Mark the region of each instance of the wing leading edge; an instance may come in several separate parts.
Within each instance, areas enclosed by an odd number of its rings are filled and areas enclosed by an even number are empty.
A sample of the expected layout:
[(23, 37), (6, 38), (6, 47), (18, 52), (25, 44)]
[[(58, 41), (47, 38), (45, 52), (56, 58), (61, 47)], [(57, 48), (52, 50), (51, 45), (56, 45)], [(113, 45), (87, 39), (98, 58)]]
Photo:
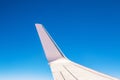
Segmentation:
[(45, 29), (41, 24), (35, 24), (36, 26), (37, 31), (41, 41), (43, 48), (47, 58), (50, 65), (51, 70), (54, 78), (54, 80), (119, 80), (115, 78), (101, 73), (85, 67), (81, 65), (79, 65), (71, 61), (66, 58), (65, 57), (62, 52), (53, 40)]

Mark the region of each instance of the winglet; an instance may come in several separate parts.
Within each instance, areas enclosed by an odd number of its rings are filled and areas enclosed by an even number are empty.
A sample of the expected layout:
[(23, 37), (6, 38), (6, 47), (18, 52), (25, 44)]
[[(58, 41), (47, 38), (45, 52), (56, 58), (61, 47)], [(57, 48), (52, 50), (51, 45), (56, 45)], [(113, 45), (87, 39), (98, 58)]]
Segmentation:
[(48, 62), (51, 62), (64, 57), (64, 54), (63, 56), (62, 52), (58, 47), (54, 41), (50, 36), (43, 26), (41, 25), (43, 24), (35, 24), (38, 34), (40, 39), (45, 53), (47, 58)]

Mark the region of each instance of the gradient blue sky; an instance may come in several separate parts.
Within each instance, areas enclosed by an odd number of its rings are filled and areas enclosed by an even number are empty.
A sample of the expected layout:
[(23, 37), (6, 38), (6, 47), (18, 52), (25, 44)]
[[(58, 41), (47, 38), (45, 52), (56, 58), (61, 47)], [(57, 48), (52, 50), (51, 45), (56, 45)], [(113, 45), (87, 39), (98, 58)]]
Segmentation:
[(12, 77), (13, 78), (14, 76), (15, 80), (19, 80), (19, 78), (23, 78), (20, 80), (28, 80), (24, 78), (31, 78), (31, 80), (53, 80), (52, 77), (51, 73), (40, 42), (39, 39), (38, 35), (35, 28), (35, 23), (39, 23), (43, 24), (48, 31), (56, 42), (67, 57), (71, 60), (85, 66), (96, 70), (113, 76), (119, 78), (120, 78), (120, 1), (118, 0), (0, 0), (0, 76), (0, 80), (5, 80), (5, 77), (9, 78), (8, 80)]

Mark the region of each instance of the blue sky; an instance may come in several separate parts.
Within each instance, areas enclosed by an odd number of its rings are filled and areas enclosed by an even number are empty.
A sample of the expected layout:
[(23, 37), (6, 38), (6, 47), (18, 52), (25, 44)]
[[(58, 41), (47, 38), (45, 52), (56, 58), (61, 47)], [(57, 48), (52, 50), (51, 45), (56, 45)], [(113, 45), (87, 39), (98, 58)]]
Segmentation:
[[(37, 33), (35, 27), (34, 23), (40, 23), (44, 25), (47, 30), (67, 57), (71, 60), (85, 66), (96, 70), (113, 76), (119, 78), (120, 78), (120, 1), (118, 0), (4, 0), (0, 0), (0, 78), (1, 76), (3, 80), (6, 76), (11, 78), (11, 77), (15, 77), (17, 74), (18, 78), (22, 77), (26, 80), (28, 80), (23, 77), (32, 77), (31, 79), (35, 80), (36, 76), (38, 77), (38, 80), (53, 80), (52, 77), (49, 66), (46, 59)], [(19, 79), (14, 79), (17, 80)]]

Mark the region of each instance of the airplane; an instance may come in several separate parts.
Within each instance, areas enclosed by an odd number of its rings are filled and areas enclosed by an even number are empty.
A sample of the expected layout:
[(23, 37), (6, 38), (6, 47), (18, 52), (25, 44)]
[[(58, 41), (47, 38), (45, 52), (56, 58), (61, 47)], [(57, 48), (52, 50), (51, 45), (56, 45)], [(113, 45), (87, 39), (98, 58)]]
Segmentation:
[(53, 75), (54, 80), (118, 80), (118, 79), (102, 73), (96, 71), (89, 68), (83, 66), (74, 62), (70, 61), (63, 53), (52, 38), (43, 26), (42, 24), (35, 24), (39, 37), (41, 41), (42, 46), (45, 53), (47, 59), (50, 66), (51, 71)]

